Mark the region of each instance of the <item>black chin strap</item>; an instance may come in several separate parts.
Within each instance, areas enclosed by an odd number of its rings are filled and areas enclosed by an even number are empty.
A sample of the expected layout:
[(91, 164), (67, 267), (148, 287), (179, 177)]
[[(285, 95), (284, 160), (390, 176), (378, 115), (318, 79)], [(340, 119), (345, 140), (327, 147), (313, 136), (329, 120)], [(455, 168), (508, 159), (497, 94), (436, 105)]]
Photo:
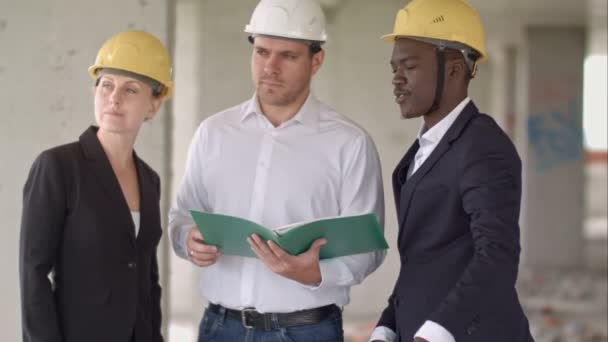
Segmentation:
[(439, 107), (441, 100), (444, 85), (445, 63), (445, 48), (441, 47), (437, 47), (437, 64), (438, 68), (437, 81), (435, 95), (433, 102), (430, 108), (425, 115), (427, 115), (432, 112), (436, 111)]

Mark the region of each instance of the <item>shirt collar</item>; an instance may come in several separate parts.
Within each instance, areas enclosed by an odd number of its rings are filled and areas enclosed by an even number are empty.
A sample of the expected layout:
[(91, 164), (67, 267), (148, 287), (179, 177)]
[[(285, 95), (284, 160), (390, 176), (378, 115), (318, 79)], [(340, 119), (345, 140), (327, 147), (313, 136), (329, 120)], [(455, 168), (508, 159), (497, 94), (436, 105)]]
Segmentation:
[(247, 103), (241, 118), (241, 122), (244, 122), (251, 117), (255, 116), (256, 114), (261, 113), (261, 110), (257, 101), (257, 94), (254, 94), (252, 98)]
[[(282, 126), (290, 125), (295, 122), (314, 129), (318, 129), (320, 117), (320, 103), (311, 92), (298, 112), (294, 115), (295, 116), (281, 125)], [(241, 118), (241, 122), (244, 122), (250, 118), (257, 116), (255, 115), (263, 116), (257, 97), (257, 94), (254, 94), (251, 100), (247, 104)]]
[(420, 145), (425, 145), (429, 144), (436, 145), (443, 137), (460, 114), (466, 105), (470, 102), (470, 98), (467, 97), (459, 103), (452, 111), (436, 124), (434, 126), (427, 130), (424, 123), (422, 125), (420, 129), (418, 134), (418, 138)]

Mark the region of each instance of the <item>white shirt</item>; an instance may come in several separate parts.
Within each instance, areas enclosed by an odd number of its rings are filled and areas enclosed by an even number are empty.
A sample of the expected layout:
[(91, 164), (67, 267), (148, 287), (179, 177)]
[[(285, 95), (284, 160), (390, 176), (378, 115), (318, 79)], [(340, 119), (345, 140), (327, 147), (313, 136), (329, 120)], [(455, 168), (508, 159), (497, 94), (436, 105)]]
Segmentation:
[[(409, 164), (408, 175), (408, 179), (415, 173), (431, 154), (467, 104), (470, 102), (470, 98), (468, 96), (456, 106), (451, 112), (435, 125), (427, 130), (423, 122), (423, 124), (419, 131), (417, 139), (418, 139), (419, 147), (414, 158), (414, 162)], [(428, 320), (419, 328), (414, 337), (420, 337), (432, 342), (455, 342), (453, 335), (442, 326), (432, 321)], [(388, 328), (383, 326), (377, 326), (373, 332), (370, 341), (377, 340), (392, 342), (397, 338), (395, 332)]]
[[(173, 248), (178, 256), (187, 259), (185, 241), (193, 222), (188, 210), (192, 209), (241, 217), (251, 220), (269, 228), (274, 228), (291, 223), (333, 216), (375, 213), (382, 227), (384, 218), (383, 188), (378, 155), (373, 142), (364, 130), (320, 102), (310, 95), (300, 110), (293, 118), (277, 127), (273, 126), (261, 112), (255, 96), (250, 100), (212, 116), (201, 123), (191, 142), (185, 173), (177, 193), (177, 201), (168, 214)], [(359, 283), (382, 263), (385, 255), (384, 251), (323, 260), (319, 263), (323, 282), (317, 287), (306, 286), (274, 273), (258, 259), (222, 255), (214, 265), (201, 269), (200, 293), (211, 302), (235, 309), (253, 307), (262, 312), (288, 312), (318, 307), (333, 303), (342, 306), (349, 302), (349, 287)]]

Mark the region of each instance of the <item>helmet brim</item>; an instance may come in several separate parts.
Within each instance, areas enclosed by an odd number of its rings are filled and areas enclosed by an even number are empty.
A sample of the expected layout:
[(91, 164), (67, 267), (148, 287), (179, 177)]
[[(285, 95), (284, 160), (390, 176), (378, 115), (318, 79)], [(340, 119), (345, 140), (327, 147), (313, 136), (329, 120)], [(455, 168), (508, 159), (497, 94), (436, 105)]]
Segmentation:
[(399, 35), (392, 33), (391, 34), (387, 34), (382, 36), (381, 37), (382, 40), (388, 43), (393, 43)]

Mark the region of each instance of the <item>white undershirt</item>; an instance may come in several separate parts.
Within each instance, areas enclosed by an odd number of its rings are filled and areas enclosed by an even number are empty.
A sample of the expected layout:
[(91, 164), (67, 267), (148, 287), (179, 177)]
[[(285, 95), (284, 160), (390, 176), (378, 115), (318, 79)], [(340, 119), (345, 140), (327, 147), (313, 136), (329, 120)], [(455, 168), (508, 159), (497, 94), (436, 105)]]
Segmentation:
[(131, 211), (131, 213), (135, 228), (135, 235), (137, 238), (140, 227), (140, 212), (138, 211)]

